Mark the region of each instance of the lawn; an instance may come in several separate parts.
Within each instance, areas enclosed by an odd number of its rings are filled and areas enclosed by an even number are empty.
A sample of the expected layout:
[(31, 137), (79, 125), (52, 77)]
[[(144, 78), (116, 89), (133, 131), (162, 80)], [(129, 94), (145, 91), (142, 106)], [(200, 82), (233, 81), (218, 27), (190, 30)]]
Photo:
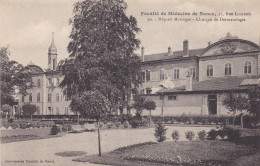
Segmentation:
[(38, 139), (42, 139), (56, 137), (63, 135), (65, 133), (60, 133), (57, 135), (50, 135), (50, 127), (46, 128), (40, 128), (28, 129), (24, 129), (6, 130), (1, 130), (1, 135), (0, 137), (1, 143), (6, 143), (22, 141)]
[[(146, 143), (120, 148), (108, 153), (105, 153), (100, 157), (96, 155), (86, 156), (73, 160), (74, 161), (96, 163), (100, 164), (117, 165), (127, 166), (136, 165), (188, 165), (226, 165), (239, 158), (245, 156), (253, 155), (258, 153), (259, 151), (255, 145), (246, 145), (239, 141), (239, 143), (229, 142), (225, 140), (208, 140), (202, 141), (198, 140), (196, 141), (170, 142), (154, 143)], [(257, 141), (260, 137), (255, 137), (253, 141)]]

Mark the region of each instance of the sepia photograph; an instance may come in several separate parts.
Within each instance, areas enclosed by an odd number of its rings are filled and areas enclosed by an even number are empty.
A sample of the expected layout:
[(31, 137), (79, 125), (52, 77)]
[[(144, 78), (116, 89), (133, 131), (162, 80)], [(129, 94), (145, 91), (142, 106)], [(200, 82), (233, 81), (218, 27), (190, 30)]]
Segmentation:
[(159, 0), (41, 0), (0, 0), (0, 82), (1, 86), (0, 119), (0, 166), (166, 166), (260, 166), (260, 0)]

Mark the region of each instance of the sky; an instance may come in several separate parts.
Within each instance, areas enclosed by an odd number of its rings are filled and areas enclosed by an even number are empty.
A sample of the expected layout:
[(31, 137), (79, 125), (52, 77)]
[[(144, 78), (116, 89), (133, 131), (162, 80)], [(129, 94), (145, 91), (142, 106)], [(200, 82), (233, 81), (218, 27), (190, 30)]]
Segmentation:
[[(242, 39), (249, 40), (259, 44), (260, 32), (260, 0), (254, 0), (247, 1), (243, 0), (159, 0), (127, 0), (128, 8), (126, 12), (128, 16), (133, 15), (137, 20), (138, 26), (142, 31), (137, 36), (145, 50), (145, 54), (152, 54), (166, 52), (169, 45), (173, 51), (182, 50), (184, 39), (189, 40), (189, 49), (203, 48), (207, 47), (208, 42), (215, 43), (229, 32), (234, 35)], [(35, 0), (0, 0), (0, 47), (8, 46), (11, 54), (10, 59), (15, 60), (24, 65), (31, 63), (31, 62), (44, 68), (47, 68), (48, 49), (51, 43), (52, 32), (54, 32), (54, 41), (58, 51), (58, 60), (68, 57), (67, 47), (70, 40), (69, 35), (72, 27), (67, 23), (72, 16), (73, 5), (77, 0), (47, 0), (43, 1)], [(158, 21), (160, 17), (170, 19), (175, 17), (179, 18), (206, 19), (214, 19), (216, 16), (177, 16), (167, 15), (169, 12), (183, 12), (190, 13), (197, 12), (223, 14), (225, 16), (217, 16), (218, 19), (223, 18), (245, 18), (246, 20), (242, 22), (234, 21), (191, 21), (187, 22), (181, 21)], [(250, 13), (250, 16), (227, 16), (225, 12), (234, 13)], [(158, 12), (159, 15), (141, 15), (141, 12), (148, 13)], [(140, 54), (140, 48), (135, 52)], [(160, 15), (163, 11), (166, 15)]]

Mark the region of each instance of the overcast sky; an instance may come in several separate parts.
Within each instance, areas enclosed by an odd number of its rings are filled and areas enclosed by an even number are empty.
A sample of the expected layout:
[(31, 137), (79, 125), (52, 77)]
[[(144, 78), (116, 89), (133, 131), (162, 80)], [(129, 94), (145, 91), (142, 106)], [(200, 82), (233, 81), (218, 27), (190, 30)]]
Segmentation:
[[(239, 38), (249, 40), (259, 44), (260, 28), (260, 0), (251, 0), (249, 1), (243, 0), (162, 0), (158, 1), (146, 0), (127, 0), (128, 8), (127, 15), (132, 15), (137, 18), (138, 24), (142, 31), (137, 35), (145, 49), (145, 54), (151, 54), (165, 52), (170, 45), (173, 51), (181, 50), (183, 40), (189, 39), (189, 48), (205, 48), (209, 41), (216, 42), (228, 32), (239, 37)], [(25, 65), (31, 62), (47, 69), (47, 58), (48, 48), (51, 42), (51, 32), (54, 32), (55, 42), (58, 52), (58, 60), (68, 57), (67, 48), (69, 41), (69, 35), (72, 28), (67, 24), (72, 15), (73, 5), (77, 0), (47, 0), (43, 1), (35, 0), (0, 0), (0, 47), (4, 46), (8, 46), (11, 53), (11, 59), (15, 60)], [(245, 16), (246, 22), (185, 22), (181, 21), (179, 22), (171, 21), (167, 22), (153, 21), (147, 21), (148, 18), (157, 19), (162, 16), (141, 16), (141, 12), (160, 12), (205, 12), (209, 13), (230, 12), (241, 12), (245, 13), (250, 12), (252, 16)], [(166, 18), (175, 16), (164, 16)], [(137, 54), (141, 51), (137, 49)], [(236, 17), (241, 18), (241, 16)]]

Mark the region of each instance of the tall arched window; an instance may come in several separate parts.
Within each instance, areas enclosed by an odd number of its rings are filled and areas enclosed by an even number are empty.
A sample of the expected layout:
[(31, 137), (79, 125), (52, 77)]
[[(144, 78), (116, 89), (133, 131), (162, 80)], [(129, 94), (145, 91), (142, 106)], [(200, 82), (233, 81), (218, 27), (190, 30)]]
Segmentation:
[(248, 61), (246, 63), (245, 61), (244, 68), (244, 74), (251, 74), (251, 63), (252, 62)]
[(40, 93), (37, 93), (37, 102), (40, 102)]
[(207, 76), (213, 76), (213, 65), (208, 65), (207, 68)]
[(232, 67), (231, 68), (231, 63), (227, 63), (226, 65), (225, 63), (225, 75), (231, 75), (231, 71)]
[(53, 59), (53, 70), (56, 70), (56, 61), (57, 60)]
[(42, 87), (41, 86), (41, 80), (39, 79), (38, 78), (37, 83), (38, 88)]
[(164, 69), (161, 69), (160, 72), (160, 80), (164, 80), (165, 78)]

